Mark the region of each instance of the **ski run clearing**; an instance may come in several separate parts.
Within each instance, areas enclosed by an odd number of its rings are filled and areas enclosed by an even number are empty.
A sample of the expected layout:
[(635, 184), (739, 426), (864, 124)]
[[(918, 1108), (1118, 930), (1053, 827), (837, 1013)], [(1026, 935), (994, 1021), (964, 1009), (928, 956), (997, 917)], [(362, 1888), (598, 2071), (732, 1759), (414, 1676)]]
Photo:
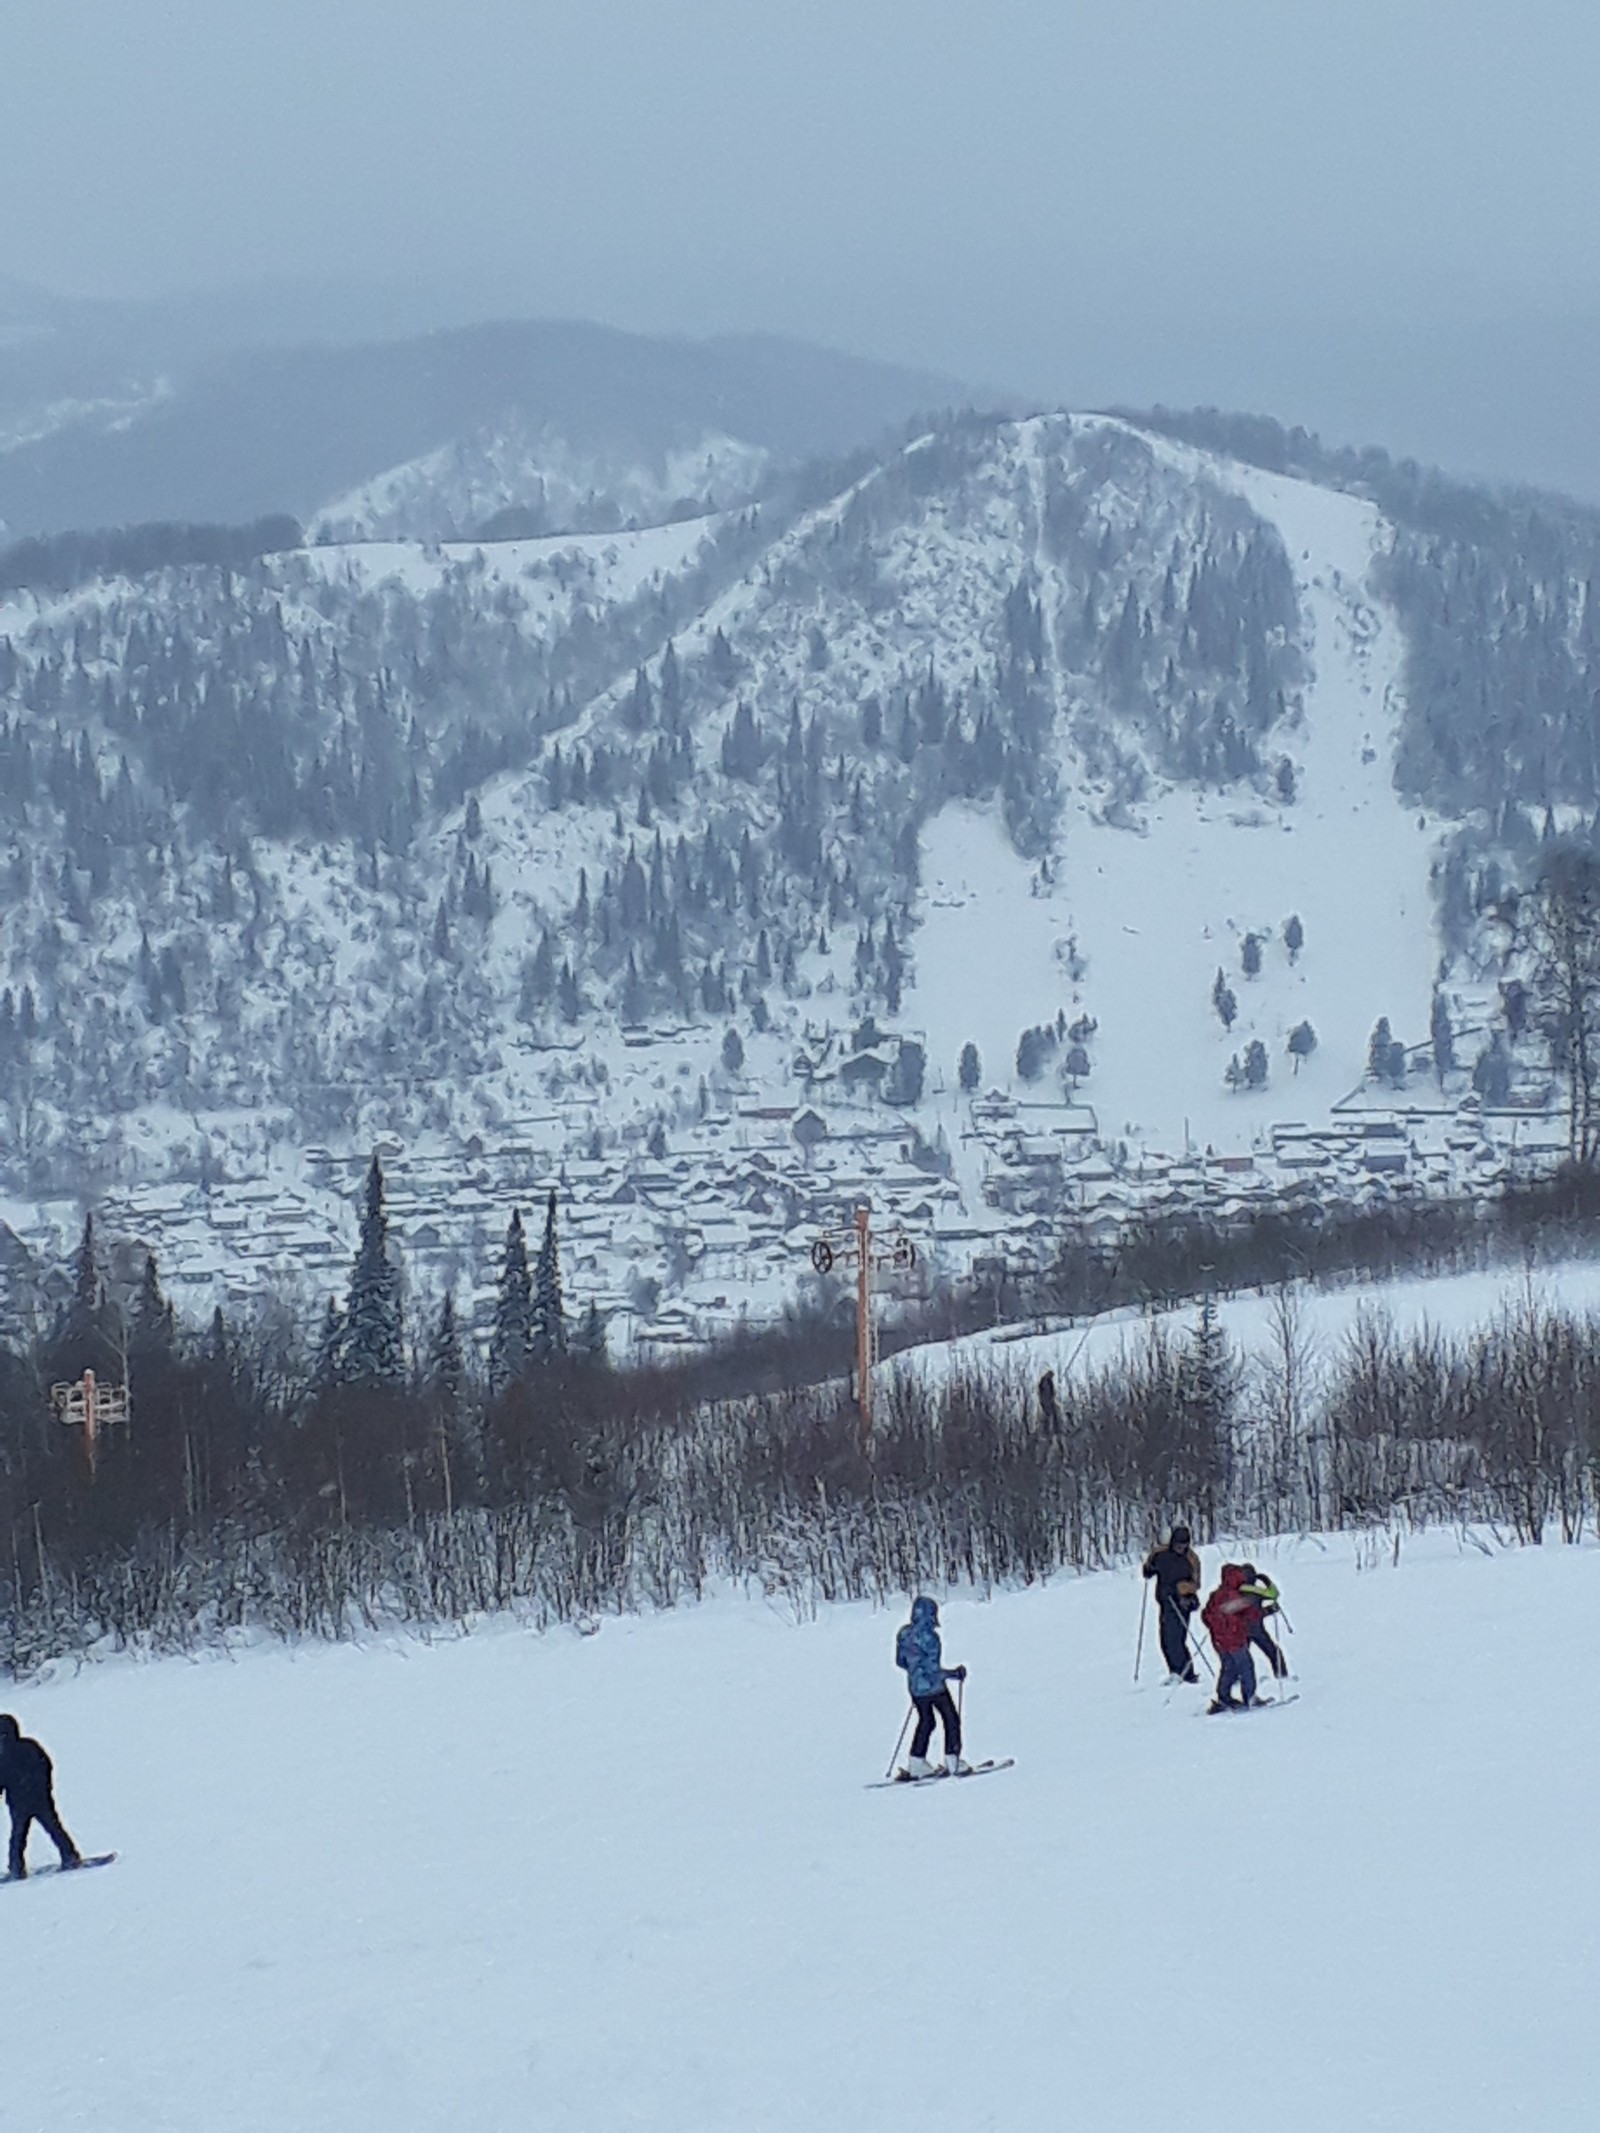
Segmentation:
[[(1475, 1532), (1337, 1534), (1204, 1547), (1207, 1585), (1230, 1552), (1269, 1566), (1283, 1587), (1299, 1701), (1256, 1717), (1204, 1719), (1202, 1689), (1166, 1690), (1149, 1624), (1140, 1686), (1131, 1680), (1143, 1589), (1133, 1567), (942, 1603), (946, 1663), (967, 1662), (968, 1752), (1018, 1759), (987, 1782), (877, 1792), (906, 1703), (891, 1651), (903, 1607), (835, 1606), (808, 1620), (758, 1595), (722, 1590), (678, 1612), (538, 1636), (505, 1621), (467, 1638), (405, 1638), (95, 1667), (9, 1688), (5, 1701), (56, 1756), (60, 1806), (82, 1845), (120, 1850), (108, 1872), (7, 1888), (1, 1896), (15, 2005), (6, 2070), (6, 2133), (523, 2133), (879, 2133), (890, 2126), (1139, 2128), (1168, 2110), (1194, 2133), (1265, 2119), (1286, 2133), (1496, 2133), (1588, 2123), (1600, 1909), (1591, 1791), (1600, 1735), (1588, 1664), (1600, 1605), (1600, 1548), (1513, 1549)], [(1397, 1326), (1466, 1330), (1528, 1295), (1523, 1277), (1476, 1275), (1378, 1292)], [(1534, 1278), (1537, 1300), (1583, 1311), (1600, 1299), (1600, 1271), (1577, 1265)], [(1307, 1299), (1312, 1332), (1335, 1341), (1373, 1291)], [(1266, 1337), (1262, 1305), (1228, 1305), (1229, 1332), (1247, 1355)], [(1057, 1335), (1010, 1350), (1029, 1371), (1072, 1352)], [(1128, 1329), (1097, 1332), (1101, 1363)]]
[(969, 1748), (1018, 1757), (991, 1780), (876, 1793), (905, 1703), (891, 1655), (897, 1613), (848, 1605), (799, 1624), (759, 1600), (726, 1595), (666, 1617), (608, 1620), (593, 1639), (502, 1630), (455, 1642), (252, 1652), (236, 1663), (113, 1665), (8, 1700), (56, 1754), (61, 1804), (81, 1842), (121, 1848), (107, 1872), (3, 1891), (13, 1992), (5, 2124), (16, 2133), (444, 2133), (644, 2133), (876, 2133), (897, 2125), (1136, 2128), (1169, 2107), (1196, 2133), (1267, 2118), (1286, 2133), (1573, 2128), (1589, 2121), (1600, 1910), (1591, 1777), (1600, 1742), (1588, 1662), (1600, 1592), (1595, 1548), (1504, 1551), (1440, 1534), (1391, 1546), (1349, 1534), (1253, 1550), (1284, 1586), (1301, 1700), (1281, 1713), (1201, 1719), (1202, 1690), (1164, 1691), (1147, 1635), (1143, 1686), (1131, 1684), (1141, 1585), (1131, 1570), (944, 1605), (946, 1659), (966, 1661)]

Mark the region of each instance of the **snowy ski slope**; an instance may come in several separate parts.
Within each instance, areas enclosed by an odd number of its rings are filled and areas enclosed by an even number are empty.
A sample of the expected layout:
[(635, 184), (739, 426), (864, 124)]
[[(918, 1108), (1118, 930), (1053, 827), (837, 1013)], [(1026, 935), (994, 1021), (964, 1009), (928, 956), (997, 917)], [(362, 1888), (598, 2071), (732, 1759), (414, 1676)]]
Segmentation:
[[(928, 1028), (932, 1057), (948, 1069), (966, 1038), (978, 1043), (988, 1085), (1009, 1086), (1019, 1031), (1067, 1005), (1099, 1022), (1082, 1098), (1095, 1107), (1102, 1132), (1170, 1151), (1191, 1142), (1220, 1150), (1247, 1149), (1269, 1119), (1320, 1117), (1363, 1078), (1369, 1032), (1383, 1014), (1413, 1043), (1423, 1036), (1439, 953), (1429, 879), (1442, 828), (1405, 807), (1393, 787), (1401, 642), (1399, 627), (1367, 586), (1371, 562), (1391, 536), (1379, 513), (1361, 500), (1149, 439), (1147, 444), (1186, 475), (1226, 483), (1280, 531), (1295, 571), (1313, 670), (1302, 722), (1273, 736), (1295, 766), (1297, 797), (1287, 808), (1186, 786), (1158, 788), (1132, 828), (1108, 824), (1069, 749), (1061, 767), (1070, 802), (1054, 882), (1045, 882), (1014, 852), (993, 810), (948, 807), (928, 825), (923, 844), (924, 913), (910, 1013)], [(1270, 1055), (1271, 1087), (1236, 1096), (1223, 1082), (1229, 1058), (1259, 1036)], [(1211, 987), (1220, 966), (1238, 999), (1238, 1020), (1226, 1032), (1211, 1007)], [(1289, 1030), (1310, 1019), (1319, 1047), (1297, 1074), (1285, 1048)], [(1243, 937), (1263, 935), (1262, 974), (1247, 980), (1240, 967)], [(1291, 912), (1302, 918), (1306, 946), (1291, 962), (1281, 932)], [(1076, 987), (1063, 976), (1069, 940), (1086, 968)]]
[(1131, 1682), (1141, 1589), (1131, 1570), (945, 1607), (946, 1658), (966, 1660), (971, 1751), (1015, 1753), (1018, 1768), (979, 1785), (874, 1793), (902, 1714), (889, 1613), (845, 1606), (799, 1626), (762, 1602), (726, 1597), (656, 1620), (608, 1621), (593, 1640), (502, 1631), (459, 1642), (110, 1667), (6, 1699), (57, 1755), (61, 1804), (82, 1841), (122, 1848), (112, 1870), (0, 1892), (12, 1996), (4, 2123), (16, 2133), (507, 2133), (534, 2125), (553, 2133), (875, 2133), (898, 2124), (1135, 2128), (1169, 2108), (1195, 2133), (1266, 2120), (1297, 2133), (1487, 2133), (1588, 2123), (1600, 1907), (1591, 1782), (1600, 1729), (1587, 1683), (1600, 1565), (1594, 1547), (1506, 1553), (1435, 1535), (1399, 1551), (1344, 1536), (1261, 1550), (1285, 1588), (1302, 1698), (1285, 1711), (1206, 1721), (1195, 1692)]

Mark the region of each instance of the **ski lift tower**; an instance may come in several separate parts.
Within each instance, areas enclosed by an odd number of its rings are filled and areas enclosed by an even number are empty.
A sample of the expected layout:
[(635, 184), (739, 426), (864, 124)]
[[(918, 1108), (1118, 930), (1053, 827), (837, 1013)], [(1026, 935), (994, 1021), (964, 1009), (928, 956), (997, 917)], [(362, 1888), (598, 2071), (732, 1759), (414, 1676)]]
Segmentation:
[(129, 1420), (129, 1395), (125, 1385), (112, 1387), (99, 1384), (92, 1370), (86, 1369), (77, 1383), (58, 1383), (51, 1387), (51, 1402), (59, 1421), (83, 1428), (85, 1449), (91, 1480), (96, 1472), (98, 1436), (104, 1426)]
[(841, 1265), (855, 1267), (857, 1278), (856, 1321), (856, 1375), (858, 1407), (863, 1447), (870, 1447), (872, 1424), (872, 1371), (878, 1360), (878, 1333), (874, 1299), (874, 1275), (890, 1271), (908, 1272), (916, 1266), (917, 1254), (912, 1240), (901, 1231), (881, 1240), (872, 1232), (870, 1206), (860, 1205), (850, 1228), (816, 1237), (811, 1248), (811, 1263), (818, 1274), (825, 1276)]

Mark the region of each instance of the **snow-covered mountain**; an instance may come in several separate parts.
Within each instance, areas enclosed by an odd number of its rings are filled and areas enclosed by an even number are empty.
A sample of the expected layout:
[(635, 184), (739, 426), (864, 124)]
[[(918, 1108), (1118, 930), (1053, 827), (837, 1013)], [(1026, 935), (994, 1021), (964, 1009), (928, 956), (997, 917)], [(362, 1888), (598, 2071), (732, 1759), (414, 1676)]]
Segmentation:
[(565, 321), (499, 321), (370, 344), (311, 330), (288, 344), (247, 306), (230, 339), (227, 318), (110, 313), (18, 299), (10, 346), (0, 341), (0, 531), (12, 537), (156, 521), (243, 523), (271, 513), (418, 538), (471, 531), (509, 504), (547, 513), (540, 530), (586, 530), (691, 498), (726, 501), (764, 466), (850, 452), (900, 430), (916, 412), (958, 403), (964, 391), (939, 377), (774, 338), (726, 336), (690, 342)]
[[(787, 1288), (804, 1231), (865, 1193), (944, 1244), (947, 1264), (1146, 1204), (1267, 1193), (1313, 1174), (1337, 1191), (1386, 1190), (1397, 1166), (1368, 1148), (1366, 1066), (1380, 1017), (1417, 1065), (1445, 1015), (1460, 1052), (1424, 1100), (1440, 1117), (1400, 1161), (1409, 1180), (1490, 1173), (1504, 1160), (1491, 1129), (1452, 1118), (1500, 1006), (1472, 913), (1537, 832), (1532, 778), (1570, 815), (1592, 805), (1547, 665), (1543, 757), (1474, 802), (1470, 713), (1449, 728), (1455, 782), (1418, 789), (1439, 734), (1425, 596), (1471, 571), (1477, 611), (1458, 625), (1456, 676), (1522, 654), (1483, 618), (1521, 597), (1493, 540), (1426, 535), (1342, 481), (1275, 472), (1111, 417), (949, 420), (892, 452), (770, 483), (760, 502), (631, 530), (469, 544), (329, 543), (255, 563), (12, 593), (0, 613), (0, 816), (10, 856), (0, 955), (0, 1156), (19, 1227), (43, 1225), (37, 1202), (123, 1194), (128, 1214), (208, 1283), (230, 1259), (210, 1215), (228, 1177), (274, 1208), (263, 1258), (281, 1271), (335, 1258), (343, 1160), (388, 1137), (432, 1279), (487, 1278), (489, 1239), (510, 1198), (561, 1174), (587, 1215), (588, 1279), (611, 1300), (675, 1288), (730, 1316)], [(1568, 603), (1562, 654), (1581, 678), (1590, 613), (1576, 521), (1542, 567)], [(1347, 1098), (1359, 1115), (1314, 1141)]]
[(533, 538), (552, 531), (601, 531), (703, 514), (749, 501), (762, 487), (770, 456), (762, 447), (711, 434), (669, 448), (648, 465), (626, 452), (577, 453), (558, 433), (535, 432), (515, 418), (503, 427), (473, 434), (381, 474), (318, 510), (306, 531), (319, 544), (384, 539)]

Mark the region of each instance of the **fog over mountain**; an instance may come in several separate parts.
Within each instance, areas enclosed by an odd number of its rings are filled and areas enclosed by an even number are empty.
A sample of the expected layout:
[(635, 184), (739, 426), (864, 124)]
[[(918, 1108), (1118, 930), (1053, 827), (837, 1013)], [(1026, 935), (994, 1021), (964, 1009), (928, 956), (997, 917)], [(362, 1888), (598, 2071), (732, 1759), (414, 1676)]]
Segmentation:
[[(185, 354), (335, 338), (382, 341), (507, 317), (587, 319), (645, 334), (782, 334), (1048, 404), (1219, 404), (1262, 412), (1467, 472), (1600, 494), (1588, 401), (1600, 323), (1599, 159), (1588, 86), (1600, 69), (1600, 18), (1579, 0), (1535, 0), (1515, 21), (1485, 0), (1401, 8), (1370, 0), (1314, 11), (1243, 0), (1201, 9), (1152, 0), (999, 1), (990, 8), (821, 0), (791, 17), (709, 0), (668, 12), (643, 0), (564, 10), (485, 0), (451, 20), (413, 0), (284, 1), (253, 11), (176, 0), (153, 27), (109, 0), (68, 10), (9, 9), (5, 52), (12, 97), (0, 146), (0, 274), (34, 287), (128, 302), (185, 290)], [(171, 368), (170, 322), (127, 310), (112, 332), (137, 371)]]

